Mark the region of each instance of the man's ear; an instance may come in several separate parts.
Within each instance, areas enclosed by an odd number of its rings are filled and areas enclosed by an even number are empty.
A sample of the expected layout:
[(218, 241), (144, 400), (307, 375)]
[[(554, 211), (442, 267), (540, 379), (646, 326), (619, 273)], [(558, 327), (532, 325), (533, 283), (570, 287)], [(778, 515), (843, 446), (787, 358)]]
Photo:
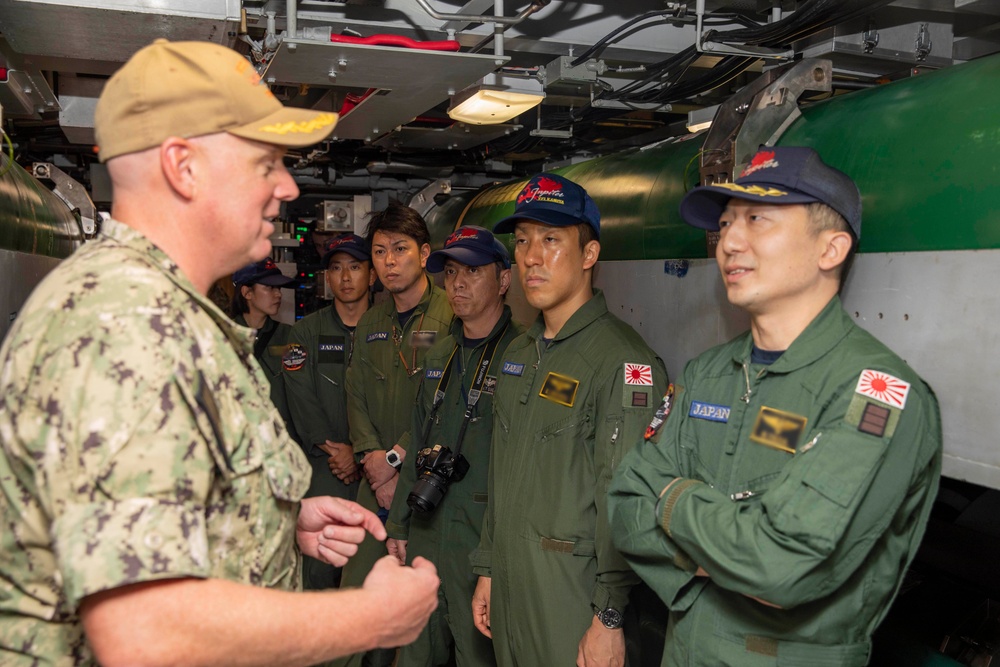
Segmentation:
[(426, 262), (431, 252), (431, 248), (429, 244), (425, 243), (420, 246), (420, 257), (421, 267), (424, 268), (426, 267)]
[(169, 137), (160, 144), (159, 152), (161, 169), (167, 182), (177, 195), (186, 200), (192, 199), (196, 191), (195, 171), (192, 166), (196, 158), (196, 151), (190, 142), (178, 137)]
[(507, 293), (510, 287), (511, 283), (511, 275), (512, 273), (510, 269), (502, 269), (500, 273), (500, 289), (499, 294), (502, 296)]
[(824, 271), (831, 271), (845, 262), (849, 254), (853, 244), (853, 239), (849, 233), (845, 231), (840, 231), (828, 230), (822, 234), (823, 243), (822, 250), (819, 260), (819, 268)]
[(596, 240), (591, 240), (584, 246), (583, 253), (583, 266), (584, 270), (591, 269), (598, 261), (600, 250), (600, 243)]

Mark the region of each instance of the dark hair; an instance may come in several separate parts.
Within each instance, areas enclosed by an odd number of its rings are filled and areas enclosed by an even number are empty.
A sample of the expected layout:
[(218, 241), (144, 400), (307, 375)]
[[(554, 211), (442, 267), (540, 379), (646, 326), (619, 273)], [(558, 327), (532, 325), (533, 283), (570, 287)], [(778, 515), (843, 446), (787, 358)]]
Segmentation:
[(390, 201), (387, 207), (383, 211), (371, 213), (365, 234), (369, 247), (371, 247), (375, 232), (402, 234), (413, 238), (419, 247), (430, 243), (430, 234), (425, 221), (415, 210), (396, 201)]
[(808, 214), (816, 233), (827, 230), (832, 230), (848, 233), (852, 240), (851, 247), (843, 262), (839, 266), (839, 278), (838, 293), (842, 292), (848, 274), (853, 264), (858, 244), (858, 240), (844, 217), (828, 205), (820, 202), (815, 202), (807, 205)]
[(577, 225), (576, 224), (579, 234), (579, 242), (581, 251), (583, 251), (589, 242), (598, 240), (597, 234), (591, 225), (586, 223), (582, 223)]
[(250, 309), (247, 300), (242, 294), (242, 289), (243, 285), (235, 285), (232, 300), (230, 306), (230, 316), (233, 317), (248, 313)]

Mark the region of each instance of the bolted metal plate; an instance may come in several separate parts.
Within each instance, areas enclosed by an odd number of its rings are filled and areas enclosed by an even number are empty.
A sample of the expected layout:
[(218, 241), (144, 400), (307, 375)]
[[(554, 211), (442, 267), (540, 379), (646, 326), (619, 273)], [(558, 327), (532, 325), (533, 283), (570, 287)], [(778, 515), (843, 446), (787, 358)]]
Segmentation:
[(317, 86), (344, 87), (378, 90), (340, 119), (334, 134), (335, 139), (358, 139), (372, 141), (448, 99), (450, 95), (475, 83), (498, 67), (497, 61), (506, 62), (508, 58), (491, 55), (448, 52), (285, 39), (262, 76), (270, 84), (305, 84)]

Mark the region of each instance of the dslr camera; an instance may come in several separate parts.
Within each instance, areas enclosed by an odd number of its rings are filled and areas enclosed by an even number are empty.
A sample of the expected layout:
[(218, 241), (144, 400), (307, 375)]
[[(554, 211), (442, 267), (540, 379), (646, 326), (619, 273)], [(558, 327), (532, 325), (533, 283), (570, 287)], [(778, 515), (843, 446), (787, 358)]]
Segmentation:
[(447, 447), (435, 443), (434, 447), (422, 448), (417, 454), (416, 462), (417, 478), (407, 498), (407, 503), (411, 509), (417, 512), (428, 513), (436, 508), (447, 491), (450, 483), (460, 481), (469, 470), (470, 464), (461, 454), (455, 454)]

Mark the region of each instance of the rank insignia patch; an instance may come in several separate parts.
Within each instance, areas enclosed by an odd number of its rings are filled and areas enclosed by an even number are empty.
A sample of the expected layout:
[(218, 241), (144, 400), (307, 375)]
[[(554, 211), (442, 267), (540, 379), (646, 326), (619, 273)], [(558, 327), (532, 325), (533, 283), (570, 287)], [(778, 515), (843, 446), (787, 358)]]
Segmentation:
[(891, 409), (886, 407), (880, 406), (873, 402), (867, 402), (863, 410), (860, 422), (858, 426), (858, 430), (878, 437), (882, 437), (886, 430), (891, 414)]
[(553, 372), (549, 372), (542, 385), (539, 396), (556, 403), (568, 407), (572, 407), (574, 403), (579, 384), (578, 380), (562, 375)]
[(486, 376), (484, 380), (483, 385), (481, 390), (483, 394), (491, 395), (491, 396), (495, 394), (495, 391), (497, 382), (497, 378), (493, 376)]
[(869, 398), (866, 395), (856, 392), (845, 414), (845, 421), (860, 432), (879, 438), (886, 437), (892, 437), (901, 415), (902, 410), (880, 401)]
[(427, 349), (433, 346), (436, 340), (437, 332), (436, 330), (416, 330), (412, 332), (410, 337), (411, 347), (419, 349)]
[(763, 406), (757, 416), (750, 436), (750, 440), (778, 450), (794, 454), (797, 448), (798, 443), (804, 432), (807, 421), (806, 417), (768, 407)]
[(282, 366), (285, 371), (298, 371), (303, 367), (307, 356), (306, 350), (302, 345), (296, 344), (289, 344), (282, 356)]
[(624, 363), (624, 381), (625, 385), (642, 386), (653, 386), (653, 381), (652, 374), (650, 365), (637, 364), (631, 363)]
[(903, 409), (910, 389), (910, 384), (883, 372), (867, 369), (862, 371), (855, 393), (875, 399), (893, 408)]
[(649, 407), (649, 393), (646, 391), (631, 391), (631, 398), (630, 407), (639, 407), (644, 408)]
[(652, 420), (645, 430), (644, 439), (647, 441), (656, 436), (671, 411), (675, 392), (675, 385), (669, 384), (664, 396), (661, 404), (657, 409)]

